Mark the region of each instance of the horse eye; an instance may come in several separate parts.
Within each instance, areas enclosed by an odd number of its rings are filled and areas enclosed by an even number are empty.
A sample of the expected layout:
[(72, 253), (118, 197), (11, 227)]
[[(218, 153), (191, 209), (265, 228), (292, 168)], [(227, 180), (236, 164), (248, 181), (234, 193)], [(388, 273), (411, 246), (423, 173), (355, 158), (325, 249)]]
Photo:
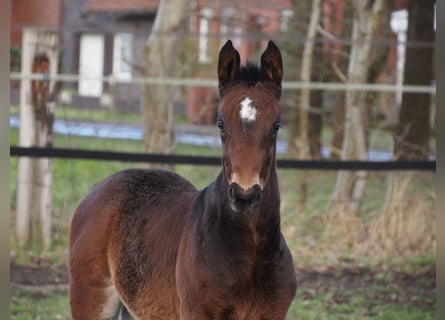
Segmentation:
[(278, 121), (274, 123), (273, 129), (272, 133), (273, 131), (273, 134), (277, 134), (277, 133), (279, 130), (281, 126), (281, 125), (280, 121)]
[(224, 121), (223, 123), (222, 119), (218, 118), (217, 120), (217, 124), (218, 128), (222, 131), (224, 131)]

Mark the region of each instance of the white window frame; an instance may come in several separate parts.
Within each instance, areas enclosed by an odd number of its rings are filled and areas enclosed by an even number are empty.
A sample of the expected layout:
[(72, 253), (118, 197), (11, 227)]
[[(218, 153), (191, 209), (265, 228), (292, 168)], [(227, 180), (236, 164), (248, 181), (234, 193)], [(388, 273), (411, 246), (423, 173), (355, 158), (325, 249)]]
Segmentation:
[(211, 62), (211, 58), (209, 52), (209, 44), (210, 24), (213, 13), (212, 9), (208, 8), (204, 8), (200, 10), (199, 25), (199, 46), (198, 59), (199, 63), (206, 64)]
[(281, 12), (280, 31), (283, 32), (288, 32), (290, 28), (289, 27), (291, 19), (294, 18), (295, 14), (294, 10), (290, 9), (285, 9)]
[(235, 18), (236, 12), (235, 8), (231, 7), (225, 7), (222, 11), (222, 16), (220, 28), (220, 45), (221, 47), (225, 44), (228, 39), (231, 39), (235, 47), (241, 47), (242, 43), (242, 35), (243, 31), (242, 27), (235, 22)]
[(113, 76), (119, 79), (123, 79), (128, 80), (132, 78), (132, 69), (131, 62), (133, 58), (133, 34), (129, 33), (115, 33), (113, 40)]
[(83, 96), (100, 97), (103, 91), (103, 84), (102, 80), (104, 67), (104, 49), (105, 51), (104, 36), (101, 34), (92, 34), (86, 33), (81, 35), (80, 41), (79, 64), (79, 75), (82, 79), (79, 79), (78, 88), (79, 95)]

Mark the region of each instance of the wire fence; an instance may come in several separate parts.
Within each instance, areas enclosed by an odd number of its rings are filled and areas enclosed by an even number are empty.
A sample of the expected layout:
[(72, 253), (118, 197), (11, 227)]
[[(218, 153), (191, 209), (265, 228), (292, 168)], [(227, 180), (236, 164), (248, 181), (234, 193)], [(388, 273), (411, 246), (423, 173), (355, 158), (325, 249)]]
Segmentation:
[[(187, 155), (171, 155), (140, 153), (108, 151), (97, 151), (80, 149), (58, 148), (46, 148), (11, 146), (9, 154), (13, 157), (51, 158), (72, 159), (97, 160), (173, 164), (207, 165), (214, 166), (222, 164), (220, 157), (210, 157)], [(437, 161), (367, 161), (301, 160), (280, 159), (276, 162), (278, 167), (284, 169), (336, 170), (404, 170), (435, 171)], [(217, 88), (217, 80), (213, 79), (194, 78), (144, 77), (133, 77), (129, 79), (116, 78), (112, 75), (99, 77), (84, 76), (76, 74), (56, 74), (49, 79), (48, 74), (11, 72), (10, 80), (32, 80), (66, 82), (77, 82), (83, 80), (92, 80), (105, 82), (113, 85), (119, 83), (142, 85), (165, 85), (186, 87), (193, 86), (211, 88)], [(338, 91), (358, 90), (370, 92), (403, 92), (436, 94), (436, 86), (380, 84), (363, 84), (318, 82), (283, 81), (283, 90), (300, 90), (306, 88), (313, 90)]]
[[(138, 66), (148, 34), (167, 38), (171, 36), (180, 36), (186, 45), (202, 36), (201, 30), (191, 27), (193, 19), (197, 21), (202, 18), (199, 12), (191, 12), (190, 25), (183, 30), (179, 29), (172, 32), (154, 32), (148, 28), (143, 35), (138, 32), (144, 28), (133, 29), (130, 24), (139, 25), (139, 20), (123, 25), (116, 15), (102, 13), (101, 18), (80, 8), (76, 2), (65, 3), (65, 21), (56, 28), (32, 28), (36, 30), (55, 32), (59, 38), (64, 38), (58, 49), (63, 53), (60, 68), (64, 73), (53, 74), (41, 73), (10, 72), (10, 79), (16, 82), (27, 80), (62, 83), (62, 90), (71, 90), (76, 95), (76, 84), (85, 81), (94, 81), (109, 85), (96, 98), (101, 105), (104, 94), (112, 95), (117, 101), (128, 100), (125, 94), (112, 92), (118, 84), (138, 86), (147, 85), (159, 86), (164, 85), (186, 88), (197, 87), (217, 89), (218, 85), (216, 78), (190, 77), (194, 72), (183, 72), (187, 77), (151, 77), (135, 76), (139, 71)], [(295, 7), (286, 30), (277, 30), (273, 33), (265, 29), (260, 32), (256, 28), (243, 30), (242, 37), (236, 33), (236, 28), (246, 22), (236, 13), (228, 21), (225, 15), (212, 17), (212, 23), (220, 25), (220, 29), (209, 28), (205, 35), (207, 40), (216, 45), (229, 36), (253, 44), (252, 49), (261, 41), (272, 38), (280, 44), (287, 60), (290, 81), (283, 81), (283, 89), (290, 93), (305, 89), (323, 91), (327, 93), (342, 91), (363, 91), (371, 93), (395, 93), (396, 99), (404, 93), (410, 93), (436, 95), (436, 87), (434, 82), (430, 85), (404, 85), (402, 81), (399, 63), (404, 50), (411, 48), (434, 48), (434, 42), (422, 41), (409, 41), (405, 38), (398, 37), (399, 31), (391, 29), (390, 25), (392, 20), (390, 12), (382, 18), (383, 26), (379, 36), (371, 41), (376, 56), (381, 55), (387, 49), (387, 56), (393, 51), (395, 63), (388, 83), (363, 83), (335, 82), (330, 59), (320, 59), (322, 55), (328, 53), (339, 58), (338, 65), (343, 70), (349, 57), (349, 46), (366, 40), (352, 40), (349, 35), (352, 25), (352, 5), (346, 5), (345, 16), (341, 18), (325, 11), (325, 17), (332, 26), (343, 25), (344, 32), (336, 33), (325, 26), (319, 25), (316, 39), (308, 39), (306, 33), (307, 25), (310, 14), (309, 6), (302, 3)], [(219, 157), (199, 157), (189, 156), (140, 154), (111, 151), (97, 151), (57, 148), (31, 148), (12, 146), (10, 156), (47, 157), (65, 158), (70, 155), (75, 159), (117, 160), (122, 161), (176, 163), (211, 165), (221, 164)], [(435, 161), (420, 161), (407, 163), (400, 161), (343, 161), (323, 160), (319, 161), (279, 160), (278, 166), (284, 168), (334, 170), (435, 170)], [(81, 58), (82, 37), (89, 34), (100, 34), (104, 41), (103, 58), (101, 76), (93, 76), (81, 73)], [(326, 81), (313, 81), (309, 82), (295, 81), (298, 77), (300, 49), (309, 41), (315, 42), (314, 55), (320, 58), (314, 71), (325, 76), (318, 77)], [(114, 74), (115, 58), (126, 64), (133, 70), (130, 77), (120, 77)], [(123, 39), (118, 36), (133, 32), (129, 47), (132, 52), (131, 61), (124, 60), (125, 49)], [(14, 32), (21, 32), (27, 29), (26, 25), (16, 21), (11, 27)], [(14, 68), (11, 63), (11, 70), (20, 70), (20, 50), (17, 49)], [(199, 47), (187, 48), (187, 56), (198, 57)], [(186, 63), (195, 64), (197, 61), (184, 60), (185, 68), (193, 69)], [(332, 99), (323, 109), (332, 111)], [(268, 3), (261, 4), (253, 3), (269, 10)], [(254, 22), (266, 25), (264, 17)], [(385, 106), (392, 109), (384, 114), (394, 114), (392, 106)], [(311, 108), (311, 113), (321, 113), (318, 109)], [(281, 19), (285, 16), (277, 16), (269, 19)], [(392, 102), (387, 105), (397, 105)], [(121, 52), (115, 50), (119, 47)]]
[[(145, 85), (153, 85), (190, 86), (194, 86), (212, 88), (217, 88), (217, 80), (213, 79), (191, 78), (150, 77), (133, 77), (130, 79), (124, 79), (113, 76), (114, 75), (97, 77), (91, 76), (83, 76), (76, 74), (59, 74), (52, 76), (50, 80), (47, 74), (41, 74), (35, 73), (31, 74), (27, 74), (16, 72), (10, 72), (10, 80), (31, 80), (50, 81), (48, 80), (67, 82), (77, 82), (83, 80), (88, 80), (101, 81), (110, 84), (115, 84), (119, 83)], [(283, 81), (283, 89), (294, 90), (306, 89), (317, 90), (340, 91), (355, 91), (380, 92), (399, 92), (422, 93), (436, 94), (436, 86), (412, 85), (382, 84), (365, 84), (321, 82)]]

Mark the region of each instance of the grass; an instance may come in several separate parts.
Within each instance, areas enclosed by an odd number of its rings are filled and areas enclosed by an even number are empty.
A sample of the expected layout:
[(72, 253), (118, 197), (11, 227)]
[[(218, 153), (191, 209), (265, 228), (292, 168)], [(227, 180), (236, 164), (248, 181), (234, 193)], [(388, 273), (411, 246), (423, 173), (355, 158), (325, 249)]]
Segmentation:
[(29, 320), (31, 319), (40, 320), (59, 319), (57, 320), (67, 319), (71, 319), (71, 318), (68, 306), (69, 304), (67, 295), (58, 293), (48, 293), (32, 292), (28, 290), (20, 289), (11, 289), (11, 319), (22, 320)]
[(354, 319), (381, 320), (429, 320), (435, 319), (435, 314), (434, 310), (428, 309), (420, 309), (413, 307), (403, 307), (391, 304), (384, 304), (370, 308), (366, 307), (366, 302), (362, 296), (355, 297), (347, 303), (337, 303), (333, 300), (331, 295), (327, 293), (319, 296), (315, 299), (306, 300), (300, 299), (295, 300), (288, 313), (287, 320), (350, 320)]
[[(288, 312), (286, 320), (348, 320), (352, 319), (383, 320), (429, 320), (435, 319), (435, 314), (434, 310), (385, 303), (372, 307), (367, 307), (367, 302), (363, 296), (358, 296), (345, 303), (338, 303), (334, 301), (331, 294), (327, 293), (318, 296), (313, 299), (295, 299)], [(11, 319), (22, 320), (38, 319), (45, 320), (56, 319), (60, 320), (67, 319), (71, 319), (68, 307), (69, 303), (67, 294), (53, 293), (38, 293), (20, 289), (13, 289), (11, 293)], [(305, 292), (299, 292), (300, 295)]]
[[(389, 289), (385, 287), (381, 287), (366, 288), (347, 301), (339, 302), (334, 298), (333, 294), (328, 292), (319, 294), (310, 298), (304, 296), (312, 294), (306, 289), (299, 289), (297, 297), (291, 305), (286, 320), (320, 320), (363, 319), (372, 320), (376, 319), (385, 320), (424, 320), (435, 319), (435, 310), (431, 308), (419, 307), (407, 305), (402, 305), (388, 301), (381, 301), (377, 305), (374, 300), (370, 300), (368, 292), (372, 291), (376, 293)], [(36, 292), (28, 290), (13, 288), (11, 294), (11, 311), (12, 319), (20, 319), (24, 320), (33, 319), (70, 319), (68, 295), (66, 293), (48, 292)]]
[[(305, 214), (298, 213), (296, 209), (299, 198), (298, 183), (301, 172), (297, 170), (278, 170), (281, 191), (283, 232), (293, 253), (297, 268), (319, 268), (323, 266), (341, 266), (346, 261), (375, 268), (388, 267), (414, 273), (418, 270), (435, 264), (434, 240), (421, 248), (413, 246), (404, 247), (398, 251), (394, 248), (385, 256), (377, 257), (374, 253), (379, 250), (377, 244), (369, 242), (370, 237), (364, 237), (377, 229), (384, 229), (384, 225), (377, 223), (383, 215), (382, 211), (387, 187), (387, 172), (369, 172), (366, 192), (360, 214), (356, 216), (341, 215), (339, 220), (332, 220), (329, 204), (336, 177), (336, 171), (310, 171)], [(43, 260), (49, 267), (66, 263), (70, 217), (77, 203), (95, 183), (115, 172), (128, 167), (142, 167), (143, 163), (126, 163), (106, 161), (53, 159), (53, 248), (40, 254), (19, 249), (14, 236), (14, 212), (16, 197), (17, 158), (10, 158), (10, 193), (12, 210), (11, 225), (11, 253), (17, 263), (34, 264)], [(365, 291), (346, 301), (338, 302), (329, 291), (306, 297), (305, 291), (310, 289), (301, 287), (286, 319), (434, 319), (434, 310), (417, 308), (411, 305), (400, 305), (380, 301), (377, 305), (369, 306), (369, 297)], [(70, 319), (67, 293), (37, 293), (24, 289), (12, 289), (11, 309), (14, 319)], [(410, 220), (421, 214), (432, 223), (430, 213), (434, 204), (434, 173), (414, 173), (412, 182), (406, 191), (410, 199), (403, 208), (407, 211), (406, 219)], [(100, 150), (111, 150), (141, 152), (143, 148), (141, 141), (97, 139), (55, 135), (54, 146)], [(220, 171), (220, 167), (179, 165), (174, 169), (200, 188), (212, 182)], [(65, 112), (66, 117), (82, 120), (109, 120), (115, 117), (122, 121), (121, 115), (87, 111), (73, 111), (69, 109), (57, 112)], [(181, 154), (220, 155), (220, 149), (178, 145), (176, 153)], [(11, 145), (17, 144), (17, 129), (11, 129)], [(131, 115), (125, 121), (140, 121)], [(378, 292), (386, 287), (374, 287), (373, 291)]]

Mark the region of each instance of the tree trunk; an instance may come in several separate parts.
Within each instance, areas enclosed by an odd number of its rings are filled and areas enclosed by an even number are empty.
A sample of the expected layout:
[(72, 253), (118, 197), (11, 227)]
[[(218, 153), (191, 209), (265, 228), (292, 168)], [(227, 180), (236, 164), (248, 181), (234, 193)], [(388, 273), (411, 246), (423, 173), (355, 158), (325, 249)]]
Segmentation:
[[(288, 144), (287, 155), (291, 158), (296, 158), (300, 157), (299, 142), (301, 130), (300, 127), (300, 105), (301, 93), (295, 90), (284, 92), (281, 101), (282, 105), (286, 104), (290, 106), (288, 116), (288, 130), (289, 134), (288, 139)], [(301, 77), (303, 53), (305, 45), (297, 42), (284, 42), (282, 50), (286, 51), (288, 54), (287, 66), (289, 71), (284, 75), (289, 80)], [(310, 23), (309, 19), (306, 21), (301, 21), (297, 24), (289, 24), (289, 30), (285, 32), (289, 36), (297, 38), (302, 38), (307, 37), (308, 31), (300, 27), (299, 24), (303, 24)], [(293, 0), (293, 9), (296, 14), (303, 12), (309, 12), (311, 8), (311, 3), (308, 1)]]
[[(335, 106), (333, 125), (333, 135), (331, 149), (331, 159), (338, 160), (341, 158), (341, 151), (344, 134), (345, 106), (346, 93), (343, 91), (336, 91)], [(389, 51), (389, 46), (381, 47), (377, 46), (372, 49), (374, 57), (369, 67), (367, 79), (366, 83), (375, 83), (386, 65)], [(370, 127), (372, 119), (372, 108), (378, 95), (376, 92), (367, 92), (366, 95), (363, 113), (363, 120), (365, 131), (366, 148), (369, 149), (369, 143)], [(390, 0), (385, 3), (386, 8), (381, 15), (380, 20), (379, 30), (383, 29), (383, 38), (390, 37), (390, 29), (387, 27), (390, 22), (390, 16), (392, 5)], [(348, 67), (344, 64), (344, 59), (340, 60), (338, 54), (331, 57), (335, 76), (338, 81), (345, 81), (342, 71)], [(342, 37), (346, 37), (350, 34), (350, 30), (342, 29), (336, 32), (343, 33)], [(340, 50), (342, 46), (338, 45), (335, 50)], [(337, 9), (347, 10), (343, 6)]]
[[(181, 32), (185, 26), (187, 10), (189, 6), (189, 0), (161, 0), (157, 12), (153, 28), (145, 46), (145, 64), (144, 71), (146, 77), (173, 77), (178, 73), (177, 60), (179, 53), (181, 41)], [(173, 124), (173, 100), (176, 88), (169, 85), (144, 85), (142, 97), (142, 112), (144, 124), (144, 146), (146, 152), (151, 153), (167, 154), (172, 153), (174, 149)]]
[[(367, 83), (374, 83), (378, 82), (379, 78), (383, 73), (388, 63), (388, 57), (390, 50), (390, 45), (385, 46), (376, 46), (371, 49), (371, 56), (372, 56), (368, 70)], [(370, 142), (369, 140), (371, 133), (372, 118), (373, 110), (376, 105), (377, 98), (382, 94), (380, 93), (370, 91), (366, 93), (363, 118), (364, 118), (364, 125), (366, 144), (366, 149), (369, 149)], [(391, 30), (389, 27), (391, 20), (391, 14), (393, 7), (392, 1), (386, 1), (384, 8), (379, 18), (378, 31), (379, 37), (382, 39), (389, 39), (391, 36)]]
[[(430, 94), (424, 93), (403, 93), (398, 125), (394, 138), (394, 151), (393, 158), (400, 160), (423, 160), (427, 159), (429, 149), (428, 144), (430, 136), (430, 121), (429, 123), (431, 99)], [(435, 36), (434, 27), (434, 0), (416, 1), (410, 0), (408, 4), (408, 24), (407, 39), (408, 43), (414, 41), (419, 41), (433, 44)], [(419, 47), (414, 46), (406, 48), (404, 83), (408, 85), (430, 85), (430, 82), (433, 78), (433, 69), (434, 49), (431, 47)], [(388, 186), (384, 210), (385, 214), (393, 211), (406, 200), (402, 198), (405, 194), (400, 192), (401, 186), (412, 184), (412, 175), (407, 175), (391, 171), (388, 175)]]
[[(310, 97), (310, 107), (308, 121), (308, 134), (310, 155), (312, 159), (321, 159), (322, 138), (321, 137), (322, 133), (323, 121), (323, 90), (311, 90)], [(316, 69), (313, 63), (311, 81), (316, 82), (322, 82), (324, 77), (323, 78), (323, 73)], [(316, 47), (315, 51), (313, 55), (315, 61), (321, 61), (321, 48)]]
[[(352, 17), (353, 13), (349, 4), (347, 5), (345, 1), (332, 2), (326, 1), (323, 4), (325, 14), (323, 18), (323, 28), (327, 33), (326, 37), (336, 40), (351, 37), (352, 29), (352, 24), (346, 25), (343, 23), (345, 15), (348, 18)], [(340, 90), (335, 92), (335, 98), (333, 120), (332, 126), (333, 134), (330, 149), (330, 158), (338, 161), (341, 157), (341, 152), (344, 136), (345, 111), (346, 93)], [(349, 58), (349, 55), (344, 51), (346, 46), (341, 44), (340, 41), (332, 41), (328, 40), (323, 42), (324, 60), (329, 61), (332, 74), (334, 81), (346, 82), (345, 76), (348, 62), (345, 57)]]
[[(316, 32), (320, 17), (321, 0), (313, 0), (312, 9), (310, 21), (307, 33), (307, 40), (303, 51), (301, 72), (300, 79), (302, 83), (309, 83), (311, 79), (312, 60), (314, 48)], [(299, 141), (298, 145), (300, 159), (307, 159), (310, 157), (309, 136), (309, 124), (310, 96), (311, 90), (307, 87), (301, 88), (299, 126)]]
[[(352, 44), (350, 59), (348, 69), (348, 83), (355, 84), (365, 83), (368, 75), (369, 61), (372, 40), (378, 24), (380, 13), (384, 4), (384, 0), (374, 0), (371, 7), (368, 6), (368, 1), (356, 1), (353, 25)], [(344, 138), (341, 155), (343, 160), (367, 160), (366, 138), (364, 129), (363, 116), (363, 108), (365, 104), (365, 99), (366, 93), (358, 90), (348, 90), (346, 93), (346, 112)], [(354, 212), (359, 210), (360, 204), (364, 191), (366, 179), (366, 171), (360, 171), (356, 172), (350, 171), (342, 170), (338, 172), (333, 197), (333, 205), (347, 206), (348, 209)]]
[[(435, 0), (408, 0), (408, 23), (407, 38), (408, 44), (411, 42), (426, 42), (431, 46), (419, 46), (415, 45), (407, 47), (406, 52), (404, 84), (409, 85), (430, 85), (433, 78), (433, 68), (434, 50), (433, 46), (435, 37), (434, 26), (434, 10)], [(428, 93), (415, 93), (407, 92), (402, 94), (402, 102), (399, 117), (399, 123), (397, 127), (394, 144), (394, 155), (397, 160), (427, 160), (429, 153), (430, 125), (431, 95)]]
[[(300, 79), (302, 83), (309, 83), (311, 79), (312, 60), (316, 35), (317, 27), (319, 23), (321, 7), (321, 0), (314, 0), (312, 6), (311, 16), (307, 34), (307, 40), (304, 48), (302, 60), (301, 75)], [(299, 159), (305, 160), (310, 158), (309, 129), (309, 118), (310, 100), (311, 96), (309, 88), (306, 87), (301, 90), (300, 107), (300, 130), (298, 142)], [(299, 180), (300, 191), (299, 202), (299, 212), (304, 213), (306, 209), (305, 207), (307, 190), (308, 171), (302, 171)]]
[(333, 135), (330, 150), (331, 148), (330, 158), (333, 160), (340, 160), (343, 141), (344, 140), (345, 116), (345, 107), (346, 95), (344, 91), (337, 91), (335, 95), (335, 107), (332, 126), (333, 130)]
[[(57, 73), (58, 57), (57, 34), (49, 32), (24, 29), (23, 35), (22, 74), (36, 73), (49, 75), (47, 81), (21, 79), (19, 145), (26, 147), (50, 147), (52, 143), (52, 130), (54, 106), (54, 102), (49, 99), (56, 84), (51, 79), (50, 75)], [(20, 157), (18, 167), (17, 206), (17, 236), (19, 244), (23, 247), (29, 247), (38, 251), (49, 248), (51, 244), (52, 176), (52, 160), (47, 158), (32, 158)]]

